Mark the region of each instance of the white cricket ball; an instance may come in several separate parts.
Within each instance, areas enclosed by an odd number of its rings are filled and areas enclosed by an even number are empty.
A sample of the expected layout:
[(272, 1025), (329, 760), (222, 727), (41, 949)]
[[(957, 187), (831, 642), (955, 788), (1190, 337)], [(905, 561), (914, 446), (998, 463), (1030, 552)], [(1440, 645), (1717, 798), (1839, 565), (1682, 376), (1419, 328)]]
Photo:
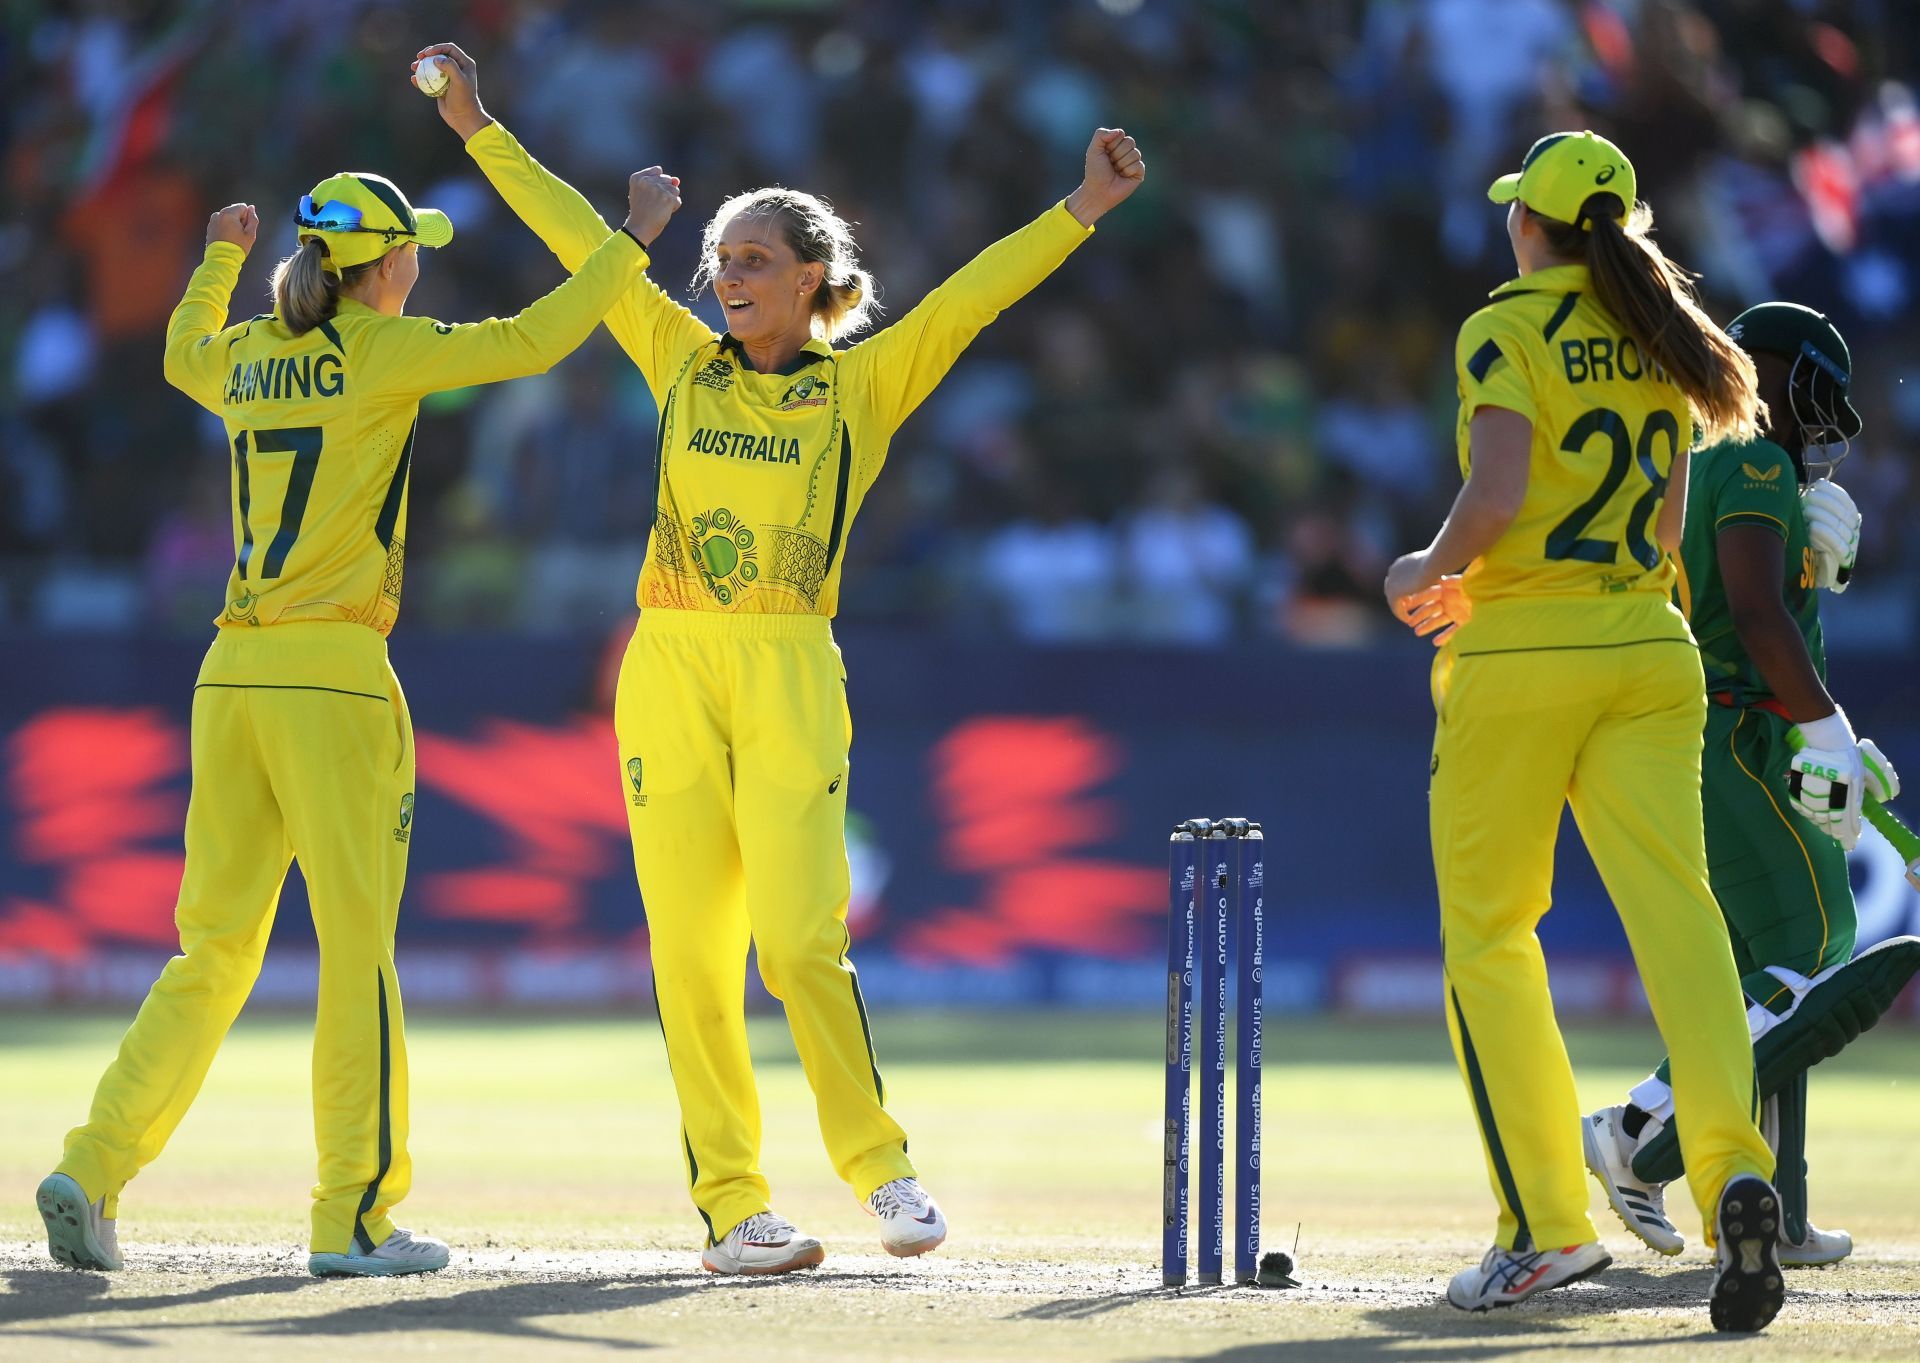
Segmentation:
[(419, 62), (412, 77), (414, 85), (425, 95), (436, 98), (444, 95), (450, 83), (450, 70), (443, 57), (431, 56)]

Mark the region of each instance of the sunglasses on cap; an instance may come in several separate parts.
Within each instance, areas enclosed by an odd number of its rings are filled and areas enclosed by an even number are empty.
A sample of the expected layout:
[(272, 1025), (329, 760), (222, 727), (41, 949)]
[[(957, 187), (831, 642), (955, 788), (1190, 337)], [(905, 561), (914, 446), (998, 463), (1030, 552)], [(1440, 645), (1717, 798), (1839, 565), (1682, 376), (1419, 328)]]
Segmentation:
[(295, 216), (296, 227), (318, 231), (375, 233), (391, 236), (411, 236), (416, 234), (403, 228), (374, 227), (363, 225), (363, 210), (357, 206), (334, 199), (316, 206), (310, 194), (301, 197)]

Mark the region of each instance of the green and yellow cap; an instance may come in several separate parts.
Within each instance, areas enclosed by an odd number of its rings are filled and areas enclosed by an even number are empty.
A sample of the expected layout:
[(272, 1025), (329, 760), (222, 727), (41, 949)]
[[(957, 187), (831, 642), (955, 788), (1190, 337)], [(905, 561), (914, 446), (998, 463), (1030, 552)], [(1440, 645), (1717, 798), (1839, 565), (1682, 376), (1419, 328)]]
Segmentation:
[(328, 247), (328, 269), (336, 273), (377, 259), (389, 249), (410, 240), (424, 247), (441, 247), (451, 242), (454, 228), (445, 214), (435, 209), (414, 209), (402, 192), (387, 178), (367, 172), (343, 172), (320, 182), (300, 203), (294, 216), (300, 242), (318, 237)]
[(1624, 223), (1636, 200), (1637, 183), (1634, 169), (1622, 151), (1610, 141), (1589, 131), (1554, 133), (1538, 139), (1528, 151), (1518, 172), (1501, 176), (1489, 187), (1488, 198), (1499, 204), (1519, 199), (1540, 215), (1562, 222), (1584, 226), (1582, 208), (1588, 197), (1599, 191), (1617, 195), (1624, 207), (1616, 221)]

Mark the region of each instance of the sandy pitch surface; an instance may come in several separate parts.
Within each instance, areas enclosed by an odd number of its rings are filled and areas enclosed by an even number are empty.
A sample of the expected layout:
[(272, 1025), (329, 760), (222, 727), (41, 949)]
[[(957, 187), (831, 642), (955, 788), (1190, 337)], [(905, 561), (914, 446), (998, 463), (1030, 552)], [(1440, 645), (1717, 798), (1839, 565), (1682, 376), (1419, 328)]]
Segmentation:
[(313, 1280), (296, 1248), (193, 1244), (130, 1246), (128, 1270), (114, 1275), (76, 1273), (49, 1264), (38, 1242), (0, 1246), (0, 1359), (335, 1358), (376, 1344), (384, 1357), (410, 1352), (469, 1360), (582, 1358), (616, 1351), (659, 1350), (676, 1359), (804, 1358), (1159, 1359), (1250, 1360), (1286, 1355), (1305, 1360), (1535, 1359), (1692, 1358), (1713, 1338), (1714, 1359), (1910, 1359), (1920, 1350), (1920, 1250), (1789, 1275), (1790, 1299), (1774, 1329), (1754, 1340), (1711, 1337), (1703, 1303), (1711, 1271), (1700, 1257), (1670, 1262), (1616, 1246), (1616, 1265), (1604, 1276), (1494, 1315), (1455, 1312), (1439, 1299), (1447, 1276), (1465, 1261), (1408, 1245), (1302, 1255), (1306, 1286), (1289, 1292), (1219, 1289), (1162, 1290), (1148, 1243), (1131, 1256), (1027, 1253), (1017, 1244), (986, 1245), (904, 1262), (878, 1254), (834, 1254), (820, 1269), (779, 1279), (719, 1279), (702, 1271), (690, 1250), (458, 1250), (448, 1271), (403, 1280)]

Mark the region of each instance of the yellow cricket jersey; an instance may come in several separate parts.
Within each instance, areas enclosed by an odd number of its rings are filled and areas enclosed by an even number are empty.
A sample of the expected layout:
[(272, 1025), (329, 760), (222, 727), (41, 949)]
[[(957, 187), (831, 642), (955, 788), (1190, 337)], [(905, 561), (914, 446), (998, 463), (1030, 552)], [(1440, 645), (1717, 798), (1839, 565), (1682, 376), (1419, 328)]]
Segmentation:
[[(606, 315), (608, 329), (642, 371), (660, 409), (655, 453), (659, 503), (636, 595), (640, 607), (765, 614), (835, 614), (846, 534), (886, 457), (891, 437), (983, 327), (1047, 276), (1092, 232), (1059, 205), (1025, 228), (988, 248), (893, 325), (842, 352), (814, 339), (786, 373), (759, 373), (747, 366), (737, 342), (715, 333), (643, 275)], [(466, 148), (508, 204), (570, 270), (577, 270), (607, 228), (586, 198), (539, 165), (497, 121), (473, 135)]]
[(348, 621), (388, 634), (398, 614), (403, 572), (409, 471), (419, 401), (424, 394), (545, 371), (586, 339), (614, 299), (627, 291), (646, 259), (631, 235), (601, 231), (576, 276), (513, 318), (452, 325), (421, 317), (389, 317), (346, 298), (332, 320), (298, 337), (270, 313), (224, 328), (228, 303), (246, 253), (233, 243), (212, 242), (169, 324), (165, 356), (166, 379), (224, 422), (231, 462), (235, 560), (218, 626), (229, 628), (301, 621)]
[(1463, 653), (1487, 647), (1627, 642), (1626, 636), (1685, 637), (1685, 620), (1669, 605), (1676, 572), (1654, 537), (1675, 456), (1691, 443), (1692, 421), (1687, 400), (1595, 299), (1585, 265), (1565, 265), (1538, 271), (1504, 285), (1461, 327), (1455, 349), (1459, 390), (1458, 453), (1463, 474), (1469, 470), (1469, 421), (1483, 405), (1515, 410), (1533, 423), (1533, 442), (1527, 493), (1520, 513), (1495, 545), (1468, 567), (1464, 582), (1475, 611), (1472, 633), (1458, 636)]

